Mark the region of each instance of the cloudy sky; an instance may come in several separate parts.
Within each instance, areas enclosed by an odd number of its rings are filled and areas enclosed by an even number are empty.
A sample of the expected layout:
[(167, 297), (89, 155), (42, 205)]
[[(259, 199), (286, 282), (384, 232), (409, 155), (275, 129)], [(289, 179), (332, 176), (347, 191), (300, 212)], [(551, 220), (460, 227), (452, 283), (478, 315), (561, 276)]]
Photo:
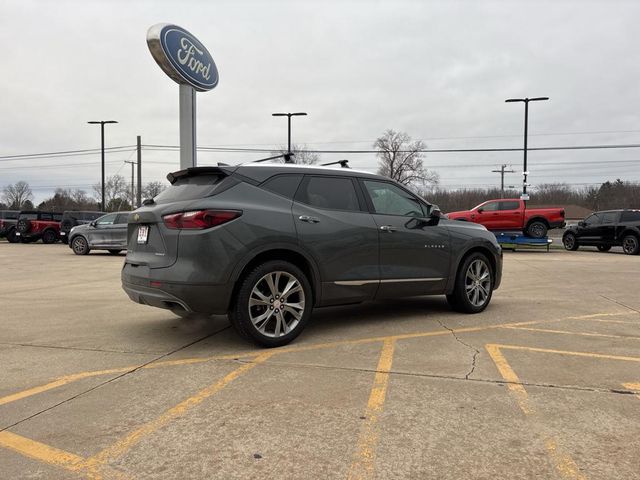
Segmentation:
[[(192, 32), (211, 51), (220, 71), (220, 83), (212, 92), (198, 94), (198, 145), (270, 148), (286, 143), (286, 119), (270, 117), (275, 111), (305, 111), (310, 115), (293, 121), (293, 141), (318, 150), (370, 149), (375, 139), (389, 128), (404, 131), (433, 149), (522, 147), (523, 105), (503, 103), (508, 97), (549, 96), (551, 100), (530, 105), (530, 147), (640, 143), (640, 2), (608, 1), (334, 1), (123, 1), (115, 0), (52, 1), (0, 0), (0, 42), (3, 46), (0, 82), (0, 187), (19, 180), (29, 181), (39, 202), (57, 186), (90, 189), (100, 176), (99, 154), (6, 160), (5, 156), (98, 148), (100, 127), (86, 124), (87, 120), (118, 120), (120, 124), (107, 126), (107, 146), (133, 145), (138, 134), (145, 145), (178, 145), (178, 87), (154, 62), (145, 43), (147, 28), (158, 22), (175, 23)], [(613, 179), (640, 180), (640, 148), (530, 152), (530, 183), (566, 182), (578, 186)], [(484, 152), (476, 153), (428, 153), (424, 164), (440, 173), (443, 188), (499, 184), (499, 175), (490, 171), (504, 163), (522, 172), (522, 152)], [(158, 180), (179, 167), (178, 152), (144, 151), (144, 181)], [(199, 153), (199, 164), (236, 163), (260, 157), (261, 153)], [(107, 154), (107, 174), (131, 174), (125, 160), (136, 158), (132, 150)], [(322, 154), (323, 162), (349, 157), (353, 167), (376, 170), (374, 154)], [(519, 184), (520, 174), (507, 175), (507, 184)]]

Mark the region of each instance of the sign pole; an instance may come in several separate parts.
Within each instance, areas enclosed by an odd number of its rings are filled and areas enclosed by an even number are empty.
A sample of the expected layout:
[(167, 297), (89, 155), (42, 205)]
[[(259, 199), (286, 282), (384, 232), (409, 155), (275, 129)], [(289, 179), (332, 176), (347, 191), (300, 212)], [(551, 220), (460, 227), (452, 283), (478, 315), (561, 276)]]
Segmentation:
[(188, 85), (179, 84), (179, 113), (180, 135), (180, 170), (197, 166), (196, 149), (196, 92), (194, 88)]

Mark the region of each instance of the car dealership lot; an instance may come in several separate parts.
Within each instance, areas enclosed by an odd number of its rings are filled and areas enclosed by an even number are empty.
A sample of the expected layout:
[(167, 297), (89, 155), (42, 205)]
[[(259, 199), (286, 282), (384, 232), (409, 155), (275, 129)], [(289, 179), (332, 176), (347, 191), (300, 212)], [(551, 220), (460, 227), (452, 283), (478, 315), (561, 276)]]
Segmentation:
[(5, 478), (484, 478), (640, 478), (640, 295), (640, 256), (626, 256), (620, 252), (566, 251), (505, 253), (503, 283), (488, 309), (478, 316), (452, 313), (441, 296), (316, 310), (309, 326), (294, 344), (275, 350), (258, 349), (242, 341), (229, 327), (226, 318), (180, 320), (168, 312), (132, 303), (121, 289), (119, 275), (124, 256), (95, 253), (78, 258), (65, 245), (0, 244), (0, 365), (0, 467)]

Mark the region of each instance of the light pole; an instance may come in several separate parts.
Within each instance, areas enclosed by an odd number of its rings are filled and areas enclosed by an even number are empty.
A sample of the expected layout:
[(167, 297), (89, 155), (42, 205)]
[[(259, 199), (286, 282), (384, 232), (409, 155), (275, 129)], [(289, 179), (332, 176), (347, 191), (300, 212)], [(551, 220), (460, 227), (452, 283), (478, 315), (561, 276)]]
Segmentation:
[(524, 137), (524, 155), (523, 178), (523, 189), (522, 193), (523, 197), (526, 197), (527, 179), (528, 174), (527, 167), (527, 150), (528, 128), (528, 106), (529, 102), (534, 101), (544, 101), (549, 100), (549, 97), (535, 97), (533, 98), (513, 98), (505, 100), (506, 103), (517, 102), (523, 102), (525, 105)]
[(272, 116), (287, 116), (288, 118), (288, 147), (287, 152), (290, 156), (291, 154), (291, 117), (294, 116), (307, 116), (307, 112), (298, 112), (294, 113), (272, 113)]
[(108, 121), (87, 121), (88, 124), (101, 124), (101, 163), (102, 167), (101, 169), (102, 173), (101, 182), (101, 211), (105, 212), (105, 155), (104, 132), (104, 124), (114, 124), (119, 122), (110, 120)]

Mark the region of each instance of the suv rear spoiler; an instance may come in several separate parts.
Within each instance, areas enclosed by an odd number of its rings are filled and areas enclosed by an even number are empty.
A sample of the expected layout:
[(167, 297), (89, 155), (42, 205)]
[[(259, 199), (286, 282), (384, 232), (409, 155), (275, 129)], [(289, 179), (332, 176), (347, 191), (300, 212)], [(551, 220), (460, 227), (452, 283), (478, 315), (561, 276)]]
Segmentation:
[(237, 167), (208, 166), (201, 167), (193, 167), (170, 173), (166, 177), (169, 182), (173, 184), (180, 178), (202, 175), (209, 175), (213, 174), (227, 176), (231, 175)]

